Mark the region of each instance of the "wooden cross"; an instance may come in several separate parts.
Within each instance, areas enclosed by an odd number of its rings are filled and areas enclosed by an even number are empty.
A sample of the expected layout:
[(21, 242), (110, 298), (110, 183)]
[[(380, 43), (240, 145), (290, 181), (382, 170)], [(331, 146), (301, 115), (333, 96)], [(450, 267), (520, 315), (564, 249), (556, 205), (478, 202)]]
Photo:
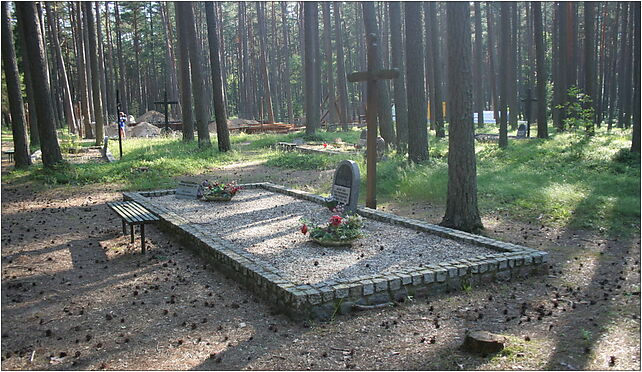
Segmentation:
[(398, 69), (385, 70), (381, 69), (381, 62), (377, 57), (378, 50), (377, 38), (375, 34), (369, 34), (367, 37), (367, 72), (356, 72), (352, 73), (347, 76), (348, 81), (353, 82), (367, 81), (367, 102), (366, 111), (367, 133), (367, 184), (366, 207), (376, 209), (376, 168), (377, 112), (378, 100), (377, 81), (385, 79), (394, 79), (398, 77), (399, 73)]
[(165, 125), (165, 131), (169, 133), (169, 120), (168, 109), (170, 104), (177, 104), (180, 102), (176, 101), (168, 101), (167, 95), (167, 91), (164, 91), (164, 100), (162, 101), (157, 101), (153, 103), (155, 104), (159, 104), (164, 105)]

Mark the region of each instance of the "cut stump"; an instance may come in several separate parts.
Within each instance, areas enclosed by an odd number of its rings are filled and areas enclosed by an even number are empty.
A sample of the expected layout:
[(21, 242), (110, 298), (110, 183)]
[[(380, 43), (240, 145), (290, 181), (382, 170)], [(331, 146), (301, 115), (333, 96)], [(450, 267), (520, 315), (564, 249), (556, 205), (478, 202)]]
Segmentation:
[(462, 346), (463, 350), (474, 353), (485, 354), (489, 354), (498, 352), (504, 349), (504, 345), (506, 341), (506, 337), (486, 331), (475, 330), (471, 331), (466, 331), (466, 335)]

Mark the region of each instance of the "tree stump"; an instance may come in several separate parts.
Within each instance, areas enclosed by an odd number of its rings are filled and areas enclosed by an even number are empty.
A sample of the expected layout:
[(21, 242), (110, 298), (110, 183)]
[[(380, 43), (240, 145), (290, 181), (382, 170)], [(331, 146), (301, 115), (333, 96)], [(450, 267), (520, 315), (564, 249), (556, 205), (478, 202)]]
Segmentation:
[(500, 335), (494, 334), (487, 331), (466, 331), (466, 334), (464, 342), (462, 346), (463, 350), (470, 352), (484, 354), (489, 354), (498, 352), (504, 349), (504, 345), (506, 341), (505, 337)]

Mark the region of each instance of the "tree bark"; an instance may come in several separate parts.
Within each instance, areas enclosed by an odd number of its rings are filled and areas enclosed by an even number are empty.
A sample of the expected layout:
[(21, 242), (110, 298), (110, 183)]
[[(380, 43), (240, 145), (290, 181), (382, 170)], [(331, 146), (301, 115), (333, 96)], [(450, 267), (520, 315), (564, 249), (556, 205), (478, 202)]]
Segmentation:
[(397, 136), (396, 148), (402, 153), (405, 152), (405, 148), (408, 142), (408, 114), (407, 95), (405, 83), (405, 71), (403, 62), (404, 54), (404, 45), (402, 35), (401, 3), (397, 2), (389, 2), (389, 8), (391, 47), (391, 62), (392, 68), (398, 68), (400, 73), (399, 77), (393, 80), (394, 88), (395, 120)]
[(320, 113), (319, 98), (320, 86), (316, 72), (319, 62), (317, 58), (319, 53), (315, 48), (318, 48), (318, 29), (315, 33), (314, 25), (318, 23), (314, 20), (318, 18), (318, 9), (317, 2), (304, 2), (304, 24), (305, 52), (304, 59), (305, 91), (304, 95), (305, 101), (306, 127), (306, 135), (313, 135), (320, 123)]
[(433, 71), (434, 97), (432, 97), (435, 102), (435, 121), (434, 125), (436, 133), (436, 137), (441, 138), (445, 137), (444, 126), (444, 120), (442, 108), (443, 95), (441, 81), (442, 81), (441, 60), (441, 55), (439, 41), (439, 37), (437, 25), (437, 16), (436, 3), (432, 2), (428, 2), (428, 14), (427, 14), (431, 37), (430, 38)]
[(428, 149), (428, 136), (426, 112), (427, 108), (426, 103), (424, 76), (424, 58), (422, 23), (422, 11), (420, 2), (404, 2), (406, 28), (405, 32), (406, 40), (406, 68), (408, 115), (407, 114), (408, 126), (408, 151), (409, 161), (416, 163), (420, 163), (425, 161), (429, 158)]
[[(395, 133), (392, 124), (392, 114), (389, 93), (385, 81), (383, 81), (378, 84), (378, 115), (379, 127), (381, 134), (387, 145), (395, 143)], [(362, 2), (364, 23), (366, 35), (371, 34), (377, 35), (377, 37), (380, 35), (379, 28), (377, 24), (375, 11), (373, 2)], [(377, 52), (375, 64), (379, 66), (383, 66), (383, 58), (381, 48), (377, 48)]]
[(640, 123), (641, 109), (640, 105), (641, 97), (641, 56), (640, 33), (639, 31), (641, 26), (640, 17), (640, 2), (634, 2), (632, 5), (634, 21), (635, 24), (633, 29), (637, 31), (634, 36), (634, 42), (633, 46), (634, 50), (634, 59), (635, 63), (633, 67), (634, 94), (633, 98), (632, 123), (633, 121), (632, 142), (631, 151), (640, 154)]
[(180, 72), (179, 80), (181, 108), (182, 112), (182, 127), (183, 141), (188, 142), (194, 141), (194, 124), (192, 104), (192, 94), (189, 51), (187, 43), (187, 39), (186, 32), (187, 28), (182, 25), (183, 20), (181, 14), (178, 3), (174, 2), (176, 26), (177, 31), (178, 53), (178, 69)]
[(36, 111), (39, 119), (38, 134), (39, 134), (43, 165), (47, 168), (51, 168), (62, 161), (62, 156), (60, 150), (54, 125), (54, 115), (50, 98), (50, 88), (46, 76), (46, 67), (45, 54), (42, 33), (39, 23), (34, 2), (17, 2), (15, 7), (20, 8), (21, 23), (24, 31), (29, 30), (23, 34), (27, 48), (25, 53), (28, 55), (31, 74), (33, 81), (39, 82), (38, 89), (33, 90)]
[(51, 38), (53, 42), (55, 55), (60, 71), (63, 100), (65, 115), (70, 133), (77, 133), (77, 128), (76, 123), (68, 80), (67, 74), (60, 44), (55, 24), (56, 16), (50, 2), (44, 2), (46, 9), (47, 20), (51, 29)]
[(491, 2), (486, 2), (487, 29), (488, 41), (487, 39), (488, 49), (489, 70), (490, 90), (490, 99), (491, 107), (494, 112), (494, 117), (497, 122), (499, 119), (499, 110), (497, 86), (495, 63), (494, 46), (493, 38), (494, 32), (493, 33), (494, 24), (492, 8), (493, 6)]
[(9, 110), (11, 114), (11, 125), (14, 150), (15, 168), (23, 168), (31, 165), (31, 159), (29, 154), (29, 150), (22, 93), (20, 89), (20, 78), (17, 63), (10, 17), (8, 6), (8, 2), (1, 2), (1, 8), (2, 12), (1, 25), (2, 61), (7, 89), (7, 97), (9, 105)]
[(121, 25), (121, 21), (119, 7), (119, 3), (115, 1), (114, 6), (115, 15), (117, 54), (118, 58), (119, 76), (118, 86), (119, 86), (122, 108), (123, 112), (128, 114), (130, 113), (129, 106), (129, 90), (126, 83), (127, 79), (127, 75), (125, 70), (124, 63), (122, 41)]
[(477, 114), (478, 129), (484, 127), (483, 113), (484, 105), (482, 68), (483, 64), (482, 51), (482, 32), (481, 9), (479, 1), (474, 3), (475, 15), (475, 44), (474, 51), (475, 53), (473, 65), (473, 70), (475, 89), (475, 110)]
[(337, 59), (337, 89), (339, 98), (338, 99), (338, 115), (341, 122), (343, 132), (349, 130), (348, 124), (350, 120), (348, 97), (347, 79), (345, 63), (343, 31), (343, 26), (341, 14), (341, 2), (335, 2), (333, 3), (334, 9), (334, 16), (335, 44)]
[(265, 106), (269, 123), (274, 123), (274, 114), (272, 102), (272, 88), (270, 84), (270, 78), (268, 73), (268, 69), (266, 55), (267, 43), (264, 5), (266, 4), (262, 2), (257, 2), (257, 15), (259, 34), (260, 53), (259, 54), (264, 93), (263, 97), (265, 100)]
[(210, 61), (212, 77), (213, 95), (216, 123), (218, 147), (219, 151), (224, 152), (229, 151), (231, 148), (227, 119), (226, 109), (224, 100), (223, 83), (220, 62), (220, 55), (218, 38), (217, 33), (217, 24), (214, 12), (214, 4), (206, 1), (205, 6), (207, 21), (209, 47), (210, 49)]
[(95, 24), (94, 16), (92, 10), (92, 6), (91, 2), (84, 2), (83, 4), (88, 27), (87, 31), (89, 43), (89, 50), (94, 51), (90, 53), (90, 61), (92, 80), (92, 90), (94, 105), (94, 110), (96, 139), (95, 144), (100, 146), (103, 142), (104, 128), (104, 114), (102, 100), (102, 92), (100, 84), (100, 78), (98, 56), (96, 51), (98, 47), (97, 44)]
[(511, 17), (511, 23), (510, 27), (511, 31), (510, 40), (510, 66), (508, 70), (509, 73), (507, 77), (510, 85), (509, 88), (508, 98), (509, 112), (509, 121), (511, 130), (517, 130), (518, 113), (519, 115), (518, 97), (517, 80), (519, 79), (518, 72), (518, 64), (517, 51), (519, 46), (517, 14), (517, 2), (509, 2)]
[[(510, 44), (510, 5), (507, 1), (500, 4), (501, 10), (500, 16), (501, 20), (500, 29), (501, 40), (499, 48), (501, 52), (500, 71), (509, 71), (511, 63)], [(510, 93), (510, 82), (508, 78), (501, 79), (500, 104), (500, 118), (499, 141), (499, 148), (506, 148), (508, 145), (507, 129), (508, 115), (508, 96)]]
[(587, 128), (587, 134), (594, 135), (595, 131), (595, 107), (594, 103), (596, 98), (595, 91), (595, 73), (594, 50), (594, 20), (595, 16), (594, 3), (586, 1), (584, 3), (584, 53), (585, 91), (586, 95), (592, 99), (584, 109), (593, 109), (593, 114)]
[(474, 141), (474, 127), (472, 119), (473, 107), (472, 93), (470, 24), (469, 15), (469, 4), (465, 2), (448, 2), (447, 7), (448, 53), (449, 119), (448, 184), (446, 210), (441, 225), (460, 230), (471, 232), (483, 228), (477, 204), (476, 162)]
[(332, 30), (330, 10), (330, 2), (326, 1), (322, 2), (324, 29), (324, 42), (325, 64), (326, 69), (325, 73), (327, 81), (328, 110), (327, 121), (329, 130), (337, 121), (336, 98), (333, 68), (332, 37)]
[(208, 101), (204, 86), (204, 78), (200, 59), (201, 51), (200, 44), (197, 39), (193, 9), (193, 2), (178, 2), (177, 7), (180, 11), (181, 23), (181, 27), (185, 29), (185, 37), (189, 52), (189, 56), (191, 68), (192, 90), (197, 128), (199, 149), (211, 146), (208, 125), (208, 112), (207, 103)]
[(546, 81), (545, 52), (542, 31), (542, 19), (541, 2), (537, 1), (532, 3), (532, 7), (536, 55), (536, 63), (537, 85), (536, 89), (537, 101), (537, 138), (548, 138), (546, 90)]
[(34, 98), (35, 96), (34, 91), (35, 87), (31, 72), (30, 61), (27, 51), (26, 36), (25, 37), (26, 32), (22, 23), (21, 7), (15, 7), (16, 17), (18, 20), (18, 25), (17, 30), (21, 48), (24, 52), (22, 54), (22, 67), (24, 75), (24, 81), (26, 92), (27, 109), (26, 114), (29, 132), (30, 145), (35, 147), (40, 145), (37, 110), (35, 109), (36, 105)]
[(289, 27), (287, 21), (287, 2), (281, 0), (280, 4), (281, 8), (281, 16), (283, 37), (284, 57), (284, 67), (283, 80), (282, 84), (285, 92), (285, 98), (287, 109), (287, 118), (286, 122), (292, 123), (294, 118), (292, 96), (292, 89), (290, 81), (291, 77), (290, 58), (290, 48)]

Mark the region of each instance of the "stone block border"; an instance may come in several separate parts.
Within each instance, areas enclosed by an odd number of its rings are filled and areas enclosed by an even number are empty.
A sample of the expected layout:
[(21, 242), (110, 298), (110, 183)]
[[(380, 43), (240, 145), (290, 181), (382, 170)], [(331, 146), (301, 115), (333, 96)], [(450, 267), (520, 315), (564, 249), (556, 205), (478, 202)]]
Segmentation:
[[(136, 200), (161, 219), (160, 227), (179, 236), (188, 248), (192, 249), (217, 268), (227, 273), (284, 313), (295, 319), (311, 319), (327, 320), (350, 311), (384, 306), (407, 297), (422, 297), (495, 280), (505, 280), (525, 277), (529, 275), (545, 273), (547, 268), (548, 253), (527, 247), (502, 242), (485, 237), (402, 217), (372, 209), (359, 207), (356, 212), (365, 217), (431, 233), (443, 237), (493, 249), (499, 253), (482, 255), (421, 267), (408, 267), (389, 273), (352, 278), (348, 280), (330, 280), (312, 285), (298, 285), (286, 279), (278, 269), (199, 226), (191, 223), (181, 216), (149, 201), (152, 197), (174, 194), (175, 189), (144, 192), (127, 192), (123, 194), (125, 200)], [(241, 184), (244, 189), (262, 189), (321, 204), (325, 198), (318, 195), (269, 183)]]

